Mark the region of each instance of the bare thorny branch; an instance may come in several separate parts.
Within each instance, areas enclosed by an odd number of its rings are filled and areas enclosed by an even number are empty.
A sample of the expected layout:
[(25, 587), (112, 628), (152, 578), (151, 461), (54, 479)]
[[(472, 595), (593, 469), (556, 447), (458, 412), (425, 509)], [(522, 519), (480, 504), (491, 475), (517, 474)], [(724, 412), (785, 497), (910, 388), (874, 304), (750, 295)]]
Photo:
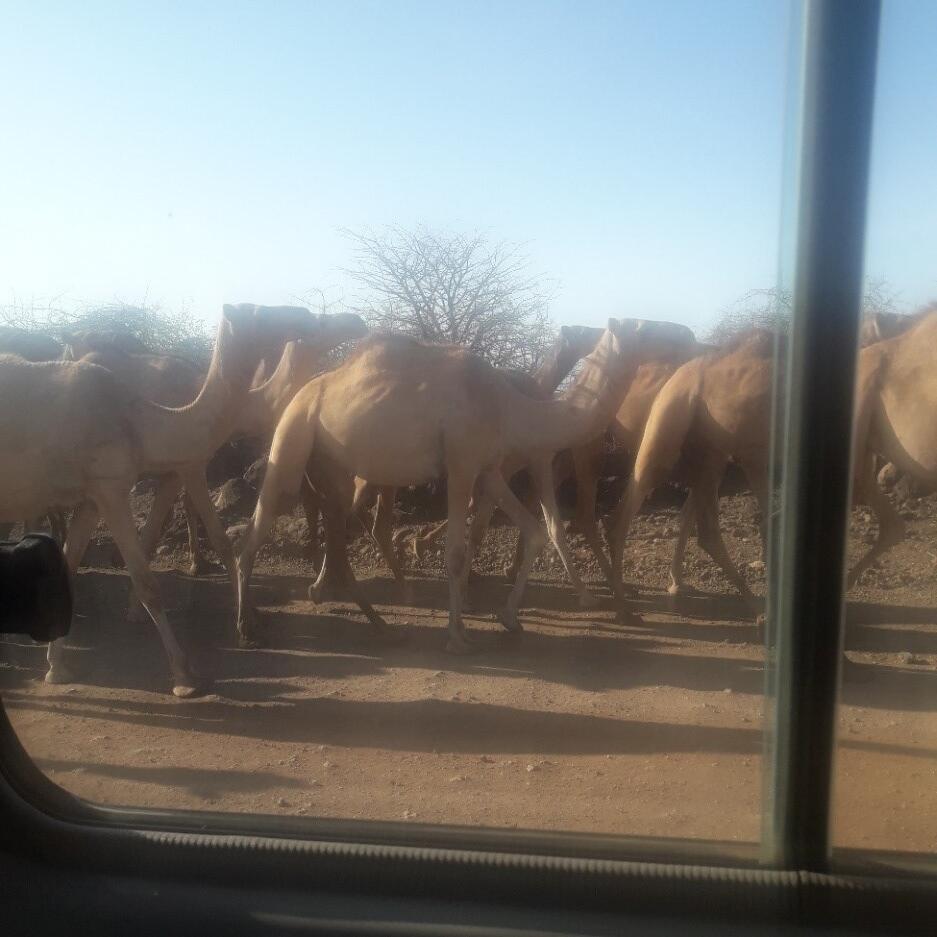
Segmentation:
[(497, 366), (531, 370), (538, 365), (552, 337), (553, 327), (548, 314), (550, 294), (546, 280), (528, 273), (528, 262), (518, 246), (504, 243), (490, 244), (483, 234), (464, 235), (435, 232), (422, 228), (411, 230), (391, 226), (378, 232), (342, 230), (353, 246), (354, 265), (344, 271), (362, 290), (354, 306), (374, 328), (401, 332), (427, 342), (462, 344)]

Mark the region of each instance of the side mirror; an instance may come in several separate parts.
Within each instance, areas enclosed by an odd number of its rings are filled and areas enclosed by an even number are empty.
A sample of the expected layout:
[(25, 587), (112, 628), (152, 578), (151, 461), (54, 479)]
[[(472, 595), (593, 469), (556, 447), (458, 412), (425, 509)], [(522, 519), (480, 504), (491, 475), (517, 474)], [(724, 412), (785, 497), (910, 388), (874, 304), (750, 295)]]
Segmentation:
[(54, 538), (44, 534), (28, 534), (18, 542), (0, 542), (0, 633), (27, 635), (37, 642), (48, 642), (65, 636), (69, 632), (73, 609), (73, 600), (70, 577), (62, 548)]

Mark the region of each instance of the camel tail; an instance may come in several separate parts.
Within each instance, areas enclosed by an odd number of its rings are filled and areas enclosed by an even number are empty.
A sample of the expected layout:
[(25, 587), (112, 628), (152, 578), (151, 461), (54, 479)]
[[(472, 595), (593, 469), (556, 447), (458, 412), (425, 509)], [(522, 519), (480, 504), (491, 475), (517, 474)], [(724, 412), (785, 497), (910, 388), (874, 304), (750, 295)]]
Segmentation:
[(634, 478), (638, 480), (651, 475), (663, 477), (667, 476), (679, 460), (685, 442), (696, 413), (700, 392), (701, 370), (695, 361), (678, 369), (660, 390), (651, 407), (635, 461)]

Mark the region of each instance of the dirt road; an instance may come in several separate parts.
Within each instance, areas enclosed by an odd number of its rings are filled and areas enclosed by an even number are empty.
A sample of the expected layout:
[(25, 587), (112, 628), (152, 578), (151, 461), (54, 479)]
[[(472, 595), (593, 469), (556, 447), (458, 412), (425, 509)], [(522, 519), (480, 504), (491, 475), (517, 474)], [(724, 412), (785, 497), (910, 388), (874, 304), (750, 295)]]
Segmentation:
[[(507, 587), (492, 574), (477, 585), (478, 614), (468, 619), (483, 648), (469, 659), (444, 654), (446, 589), (437, 555), (420, 568), (412, 605), (397, 606), (394, 583), (375, 566), (374, 549), (363, 538), (355, 542), (355, 558), (369, 597), (409, 639), (399, 646), (374, 638), (357, 610), (340, 602), (314, 607), (305, 598), (309, 567), (289, 542), (295, 525), (284, 519), (277, 543), (263, 553), (256, 594), (268, 626), (268, 647), (252, 651), (236, 650), (229, 587), (219, 574), (192, 581), (171, 568), (182, 558), (164, 552), (160, 579), (183, 641), (215, 683), (206, 697), (183, 703), (167, 695), (168, 675), (153, 628), (124, 622), (128, 581), (122, 572), (93, 567), (80, 574), (75, 658), (83, 682), (63, 688), (43, 684), (43, 650), (11, 639), (1, 647), (0, 691), (23, 742), (42, 768), (65, 788), (98, 803), (341, 817), (751, 841), (760, 835), (764, 658), (745, 608), (714, 569), (691, 547), (688, 580), (702, 592), (674, 603), (663, 590), (677, 513), (670, 507), (639, 518), (626, 562), (640, 588), (641, 626), (618, 627), (607, 594), (577, 546), (604, 608), (582, 613), (550, 556), (542, 560), (526, 598), (523, 637), (511, 640), (491, 618)], [(937, 843), (937, 528), (932, 498), (906, 505), (912, 535), (850, 595), (848, 642), (852, 662), (840, 712), (835, 833), (839, 845), (932, 851)], [(724, 526), (730, 550), (757, 588), (763, 587), (753, 503), (747, 496), (724, 499)], [(496, 529), (479, 565), (488, 574), (499, 571), (510, 552), (513, 533)], [(869, 534), (861, 512), (854, 521), (857, 543)]]

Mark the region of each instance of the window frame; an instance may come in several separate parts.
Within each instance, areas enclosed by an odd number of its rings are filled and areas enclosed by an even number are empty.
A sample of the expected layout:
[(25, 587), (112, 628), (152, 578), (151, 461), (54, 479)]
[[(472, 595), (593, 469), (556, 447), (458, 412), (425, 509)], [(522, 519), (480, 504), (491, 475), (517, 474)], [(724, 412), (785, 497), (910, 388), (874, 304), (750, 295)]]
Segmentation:
[(935, 867), (918, 856), (899, 856), (885, 867), (860, 850), (836, 850), (835, 866), (858, 873), (850, 878), (831, 875), (830, 806), (842, 628), (844, 558), (849, 507), (852, 409), (863, 268), (865, 218), (880, 0), (806, 0), (802, 34), (802, 106), (799, 113), (794, 304), (787, 372), (787, 411), (777, 417), (786, 442), (778, 451), (785, 479), (777, 551), (773, 551), (768, 673), (773, 727), (768, 729), (763, 842), (746, 844), (319, 819), (100, 807), (77, 799), (46, 779), (23, 750), (0, 704), (0, 849), (44, 862), (121, 874), (160, 874), (178, 880), (194, 875), (206, 882), (248, 882), (276, 888), (348, 888), (394, 894), (483, 896), (550, 906), (701, 913), (769, 920), (801, 920), (850, 914), (866, 925), (884, 912), (895, 925), (913, 891), (915, 912), (937, 905), (931, 881), (908, 882)]

